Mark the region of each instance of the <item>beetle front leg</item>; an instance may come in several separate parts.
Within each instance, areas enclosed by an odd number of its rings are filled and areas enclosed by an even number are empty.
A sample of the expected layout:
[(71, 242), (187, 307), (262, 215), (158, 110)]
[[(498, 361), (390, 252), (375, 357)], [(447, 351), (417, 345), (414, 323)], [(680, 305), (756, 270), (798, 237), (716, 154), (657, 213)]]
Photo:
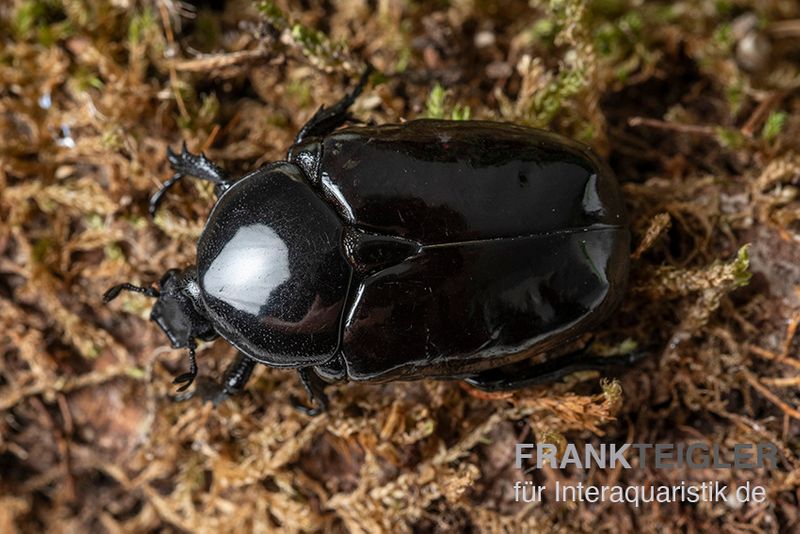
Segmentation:
[(199, 395), (203, 401), (208, 401), (212, 402), (214, 406), (218, 406), (226, 399), (243, 391), (251, 376), (257, 362), (239, 351), (236, 358), (226, 369), (221, 382), (210, 382), (205, 381), (197, 386), (194, 391), (179, 395), (176, 399), (180, 401), (187, 400), (195, 395)]
[(300, 378), (307, 392), (312, 405), (317, 404), (312, 409), (301, 403), (297, 398), (292, 397), (292, 405), (298, 410), (310, 416), (315, 416), (327, 411), (329, 400), (324, 391), (325, 384), (312, 368), (302, 368), (298, 370)]
[(363, 90), (374, 68), (368, 63), (358, 82), (354, 89), (331, 107), (321, 106), (308, 122), (303, 126), (297, 135), (294, 144), (298, 144), (308, 137), (322, 137), (329, 134), (352, 118), (349, 109)]
[(179, 155), (167, 148), (167, 159), (175, 174), (161, 186), (159, 190), (150, 198), (149, 209), (150, 215), (154, 216), (167, 191), (183, 178), (189, 176), (215, 183), (215, 192), (218, 196), (232, 184), (224, 170), (206, 158), (204, 154), (194, 154), (188, 151), (185, 142)]
[(196, 347), (195, 342), (192, 338), (188, 346), (189, 354), (189, 372), (181, 374), (173, 380), (173, 384), (182, 384), (177, 390), (179, 393), (187, 390), (194, 381), (197, 376), (198, 370), (196, 360)]
[(616, 368), (626, 368), (636, 363), (649, 354), (645, 352), (634, 352), (626, 355), (603, 357), (583, 351), (579, 351), (541, 363), (534, 363), (529, 360), (525, 360), (482, 372), (476, 375), (463, 379), (467, 384), (483, 391), (490, 392), (509, 391), (556, 382), (576, 372), (592, 370), (606, 372)]

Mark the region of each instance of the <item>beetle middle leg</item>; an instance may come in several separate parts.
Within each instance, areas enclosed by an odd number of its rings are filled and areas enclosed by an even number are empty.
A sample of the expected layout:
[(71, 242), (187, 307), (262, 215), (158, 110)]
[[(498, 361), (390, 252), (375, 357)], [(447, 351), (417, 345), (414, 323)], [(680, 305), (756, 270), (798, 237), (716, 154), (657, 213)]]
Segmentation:
[(231, 186), (232, 182), (224, 170), (206, 158), (204, 154), (194, 154), (188, 150), (184, 142), (180, 154), (174, 152), (168, 147), (167, 152), (167, 158), (171, 167), (175, 173), (172, 177), (162, 184), (161, 188), (151, 197), (149, 205), (149, 213), (154, 216), (166, 192), (184, 177), (189, 176), (214, 183), (217, 196)]
[(221, 390), (216, 397), (212, 399), (215, 405), (220, 404), (225, 398), (239, 393), (243, 391), (253, 372), (257, 362), (239, 351), (235, 360), (229, 365), (224, 374), (221, 386)]
[(369, 63), (353, 90), (336, 103), (330, 107), (321, 106), (308, 122), (303, 126), (297, 135), (294, 144), (298, 144), (308, 137), (322, 137), (329, 134), (352, 118), (351, 117), (349, 110), (366, 85), (373, 68)]
[(480, 390), (488, 392), (508, 391), (555, 382), (576, 372), (593, 370), (600, 371), (606, 371), (616, 368), (628, 368), (649, 354), (645, 352), (633, 352), (627, 355), (603, 357), (583, 351), (579, 351), (541, 363), (536, 363), (526, 360), (487, 370), (464, 379), (467, 384)]
[(308, 394), (310, 402), (317, 405), (311, 408), (307, 407), (294, 397), (291, 399), (294, 407), (298, 410), (310, 416), (316, 416), (327, 410), (329, 401), (327, 396), (324, 391), (325, 384), (312, 368), (300, 368), (298, 371), (300, 378)]

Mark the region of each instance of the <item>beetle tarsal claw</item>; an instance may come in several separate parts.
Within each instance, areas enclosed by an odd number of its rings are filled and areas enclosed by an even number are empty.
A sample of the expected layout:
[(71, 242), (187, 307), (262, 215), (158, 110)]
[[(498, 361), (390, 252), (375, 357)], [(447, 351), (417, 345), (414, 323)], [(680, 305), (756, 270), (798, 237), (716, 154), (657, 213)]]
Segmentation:
[(177, 376), (173, 381), (174, 384), (184, 384), (176, 390), (179, 392), (185, 391), (194, 381), (196, 375), (188, 372)]
[(189, 372), (177, 376), (173, 381), (174, 384), (184, 384), (176, 390), (183, 393), (194, 381), (198, 373), (196, 362), (195, 348), (192, 344), (189, 348)]
[(314, 417), (321, 414), (324, 410), (324, 407), (318, 406), (310, 407), (306, 405), (296, 396), (292, 395), (290, 399), (293, 408), (308, 416)]

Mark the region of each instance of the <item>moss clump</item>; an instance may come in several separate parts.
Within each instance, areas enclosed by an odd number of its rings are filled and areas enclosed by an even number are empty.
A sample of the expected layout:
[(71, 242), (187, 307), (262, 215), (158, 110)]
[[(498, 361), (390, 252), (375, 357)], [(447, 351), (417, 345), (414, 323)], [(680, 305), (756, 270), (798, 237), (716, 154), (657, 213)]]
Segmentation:
[(471, 113), (470, 107), (456, 103), (451, 105), (449, 102), (448, 93), (440, 84), (436, 83), (432, 89), (425, 103), (425, 112), (423, 116), (426, 118), (455, 120), (469, 120)]
[(768, 116), (765, 122), (760, 136), (766, 141), (773, 141), (779, 136), (785, 125), (788, 118), (788, 113), (781, 111), (772, 111)]
[[(789, 35), (800, 13), (797, 3), (594, 0), (523, 2), (305, 2), (302, 9), (283, 1), (214, 3), (195, 14), (184, 3), (156, 1), (16, 0), (0, 6), (0, 464), (0, 526), (7, 531), (394, 531), (635, 531), (645, 524), (676, 531), (792, 530), (797, 525), (798, 331), (800, 324), (800, 135), (797, 54)], [(259, 367), (246, 393), (215, 408), (196, 399), (175, 403), (171, 380), (186, 364), (149, 319), (151, 299), (127, 294), (110, 308), (101, 304), (103, 290), (119, 281), (153, 284), (165, 270), (195, 263), (196, 245), (214, 198), (207, 184), (183, 183), (173, 188), (155, 221), (146, 214), (147, 199), (170, 172), (163, 155), (185, 141), (237, 176), (284, 157), (299, 127), (322, 105), (336, 102), (369, 59), (378, 71), (353, 110), (356, 120), (381, 124), (422, 117), (502, 120), (547, 128), (592, 146), (622, 180), (633, 237), (629, 290), (616, 314), (585, 337), (541, 357), (556, 358), (583, 347), (603, 356), (649, 355), (624, 375), (583, 371), (555, 384), (504, 394), (483, 394), (457, 382), (430, 381), (333, 387), (331, 412), (311, 419), (294, 411), (287, 399), (304, 391), (294, 372)], [(769, 502), (669, 507), (546, 503), (527, 507), (512, 501), (515, 479), (545, 484), (547, 473), (514, 469), (514, 443), (636, 442), (689, 444), (699, 441), (720, 443), (726, 455), (735, 443), (772, 442), (782, 451), (778, 467), (752, 471), (715, 470), (713, 478), (731, 486), (745, 481), (767, 487)], [(199, 346), (200, 389), (219, 376), (236, 351), (221, 341)], [(653, 484), (653, 473), (634, 469), (590, 472), (593, 484)], [(771, 50), (762, 65), (741, 60), (742, 36), (750, 31), (767, 39)], [(659, 472), (658, 483), (679, 484), (708, 474), (678, 468)], [(586, 473), (566, 470), (555, 475), (569, 484), (585, 480)]]

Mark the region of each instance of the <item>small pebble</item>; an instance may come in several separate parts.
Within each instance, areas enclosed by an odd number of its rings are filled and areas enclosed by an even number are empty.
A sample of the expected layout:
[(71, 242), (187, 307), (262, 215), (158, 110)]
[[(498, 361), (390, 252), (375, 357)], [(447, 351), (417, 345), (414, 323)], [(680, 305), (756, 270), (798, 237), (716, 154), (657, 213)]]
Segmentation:
[(507, 63), (503, 61), (494, 61), (486, 66), (486, 75), (490, 78), (494, 79), (505, 78), (511, 76), (512, 72), (512, 67)]
[(490, 31), (481, 31), (475, 34), (474, 41), (474, 45), (478, 48), (485, 48), (494, 45), (496, 41), (496, 37), (494, 33)]

